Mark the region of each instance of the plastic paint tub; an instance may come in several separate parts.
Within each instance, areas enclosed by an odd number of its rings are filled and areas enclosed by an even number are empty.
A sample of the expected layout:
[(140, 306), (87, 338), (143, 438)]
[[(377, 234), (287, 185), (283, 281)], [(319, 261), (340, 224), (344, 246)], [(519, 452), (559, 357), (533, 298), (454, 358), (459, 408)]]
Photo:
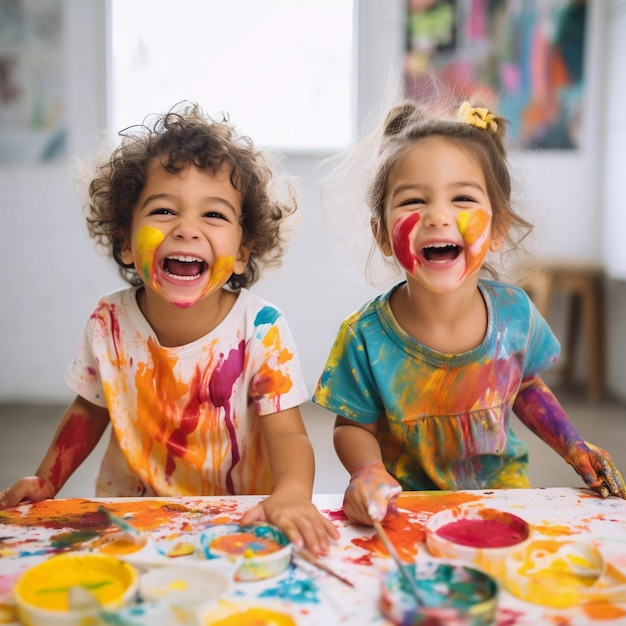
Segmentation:
[(204, 531), (200, 536), (200, 543), (207, 559), (224, 558), (242, 560), (235, 573), (235, 581), (248, 581), (265, 579), (279, 574), (285, 570), (289, 565), (292, 553), (292, 545), (282, 531), (273, 525), (260, 523), (244, 526), (229, 524), (218, 525)]
[[(18, 580), (14, 588), (14, 593), (19, 617), (25, 626), (78, 626), (85, 623), (86, 619), (94, 616), (102, 609), (115, 610), (135, 600), (138, 584), (138, 576), (136, 571), (130, 564), (111, 556), (87, 553), (65, 553), (53, 557), (27, 570)], [(71, 597), (79, 597), (79, 604), (71, 605)], [(80, 604), (86, 599), (86, 604)]]
[(381, 588), (381, 608), (383, 613), (390, 621), (399, 626), (416, 626), (420, 625), (437, 626), (451, 625), (458, 626), (486, 626), (494, 622), (497, 606), (498, 586), (494, 579), (486, 573), (461, 565), (433, 562), (419, 562), (406, 566), (410, 575), (414, 576), (419, 594), (420, 604), (416, 602), (400, 572), (395, 570), (385, 575)]
[(492, 508), (464, 507), (455, 507), (432, 515), (425, 524), (427, 548), (433, 556), (458, 560), (479, 568), (499, 579), (504, 575), (504, 561), (511, 553), (524, 548), (530, 540), (531, 532), (529, 524), (518, 516)]
[(524, 551), (510, 555), (506, 561), (504, 585), (511, 594), (525, 601), (550, 607), (563, 608), (589, 603), (604, 602), (626, 602), (626, 574), (622, 574), (612, 566), (607, 566), (601, 554), (593, 545), (569, 540), (549, 539), (542, 539), (531, 542)]
[(142, 600), (161, 602), (183, 606), (200, 605), (210, 605), (222, 596), (228, 593), (232, 585), (231, 578), (224, 573), (214, 569), (197, 567), (195, 566), (176, 565), (156, 568), (151, 570), (140, 576), (139, 583), (139, 593)]

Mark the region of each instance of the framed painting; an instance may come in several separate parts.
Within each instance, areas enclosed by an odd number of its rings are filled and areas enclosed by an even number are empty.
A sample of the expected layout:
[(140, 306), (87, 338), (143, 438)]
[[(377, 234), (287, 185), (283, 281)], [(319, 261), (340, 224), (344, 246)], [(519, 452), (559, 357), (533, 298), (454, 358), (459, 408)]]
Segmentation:
[(492, 107), (511, 122), (508, 133), (510, 143), (518, 148), (567, 150), (578, 148), (583, 108), (585, 41), (587, 15), (587, 0), (406, 0), (406, 51), (404, 73), (404, 90), (407, 97), (417, 100), (430, 97), (434, 89), (443, 89), (458, 98), (468, 100), (477, 105)]

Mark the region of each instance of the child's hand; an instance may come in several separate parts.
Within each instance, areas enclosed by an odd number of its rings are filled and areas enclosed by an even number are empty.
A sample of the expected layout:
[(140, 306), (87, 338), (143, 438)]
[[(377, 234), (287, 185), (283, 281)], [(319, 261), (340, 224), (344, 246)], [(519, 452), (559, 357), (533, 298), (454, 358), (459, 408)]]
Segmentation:
[(351, 477), (350, 483), (345, 493), (343, 506), (345, 514), (353, 521), (365, 524), (371, 525), (372, 520), (383, 521), (386, 517), (397, 515), (396, 497), (401, 493), (402, 489), (398, 482), (389, 474), (382, 463), (374, 462), (358, 466)]
[(56, 491), (50, 482), (45, 479), (38, 476), (31, 476), (20, 479), (9, 488), (0, 492), (0, 508), (10, 508), (24, 501), (33, 501), (54, 498)]
[(298, 497), (273, 494), (244, 514), (239, 523), (243, 525), (255, 522), (268, 522), (280, 528), (292, 543), (299, 547), (306, 547), (316, 556), (328, 555), (331, 540), (339, 539), (339, 533), (331, 521), (322, 515), (309, 499), (302, 497)]
[(568, 448), (565, 459), (577, 472), (588, 486), (598, 492), (604, 497), (612, 495), (626, 499), (626, 486), (622, 476), (615, 466), (610, 456), (605, 450), (586, 442), (577, 441)]

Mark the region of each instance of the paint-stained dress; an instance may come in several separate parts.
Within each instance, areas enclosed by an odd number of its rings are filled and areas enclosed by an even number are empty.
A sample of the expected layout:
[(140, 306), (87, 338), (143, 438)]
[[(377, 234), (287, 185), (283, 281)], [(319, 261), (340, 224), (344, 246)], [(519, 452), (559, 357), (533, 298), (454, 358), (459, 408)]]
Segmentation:
[(406, 490), (503, 488), (528, 487), (528, 450), (526, 444), (515, 436), (510, 425), (512, 406), (521, 383), (540, 374), (556, 361), (560, 347), (554, 335), (526, 294), (520, 288), (480, 279), (479, 287), (487, 306), (489, 327), (482, 343), (473, 350), (458, 355), (444, 354), (430, 349), (412, 339), (398, 324), (391, 311), (390, 298), (395, 288), (369, 302), (343, 322), (313, 396), (314, 402), (345, 418), (367, 424), (379, 422), (379, 440), (386, 468)]
[(178, 347), (162, 347), (137, 305), (135, 288), (129, 288), (103, 297), (89, 319), (66, 378), (69, 387), (92, 404), (108, 408), (112, 425), (111, 440), (103, 458), (96, 484), (96, 496), (264, 494), (271, 493), (273, 483), (259, 417), (297, 406), (308, 398), (292, 336), (282, 313), (247, 290), (242, 289), (232, 309), (218, 327), (197, 341)]

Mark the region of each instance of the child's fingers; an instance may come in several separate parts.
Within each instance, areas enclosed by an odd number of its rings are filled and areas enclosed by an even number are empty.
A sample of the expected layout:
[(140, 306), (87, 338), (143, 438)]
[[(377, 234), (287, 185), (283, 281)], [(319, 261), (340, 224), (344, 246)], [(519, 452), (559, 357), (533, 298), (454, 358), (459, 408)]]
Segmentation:
[(251, 524), (257, 522), (266, 522), (267, 520), (263, 507), (261, 502), (250, 509), (240, 518), (239, 523), (242, 525), (246, 525)]

